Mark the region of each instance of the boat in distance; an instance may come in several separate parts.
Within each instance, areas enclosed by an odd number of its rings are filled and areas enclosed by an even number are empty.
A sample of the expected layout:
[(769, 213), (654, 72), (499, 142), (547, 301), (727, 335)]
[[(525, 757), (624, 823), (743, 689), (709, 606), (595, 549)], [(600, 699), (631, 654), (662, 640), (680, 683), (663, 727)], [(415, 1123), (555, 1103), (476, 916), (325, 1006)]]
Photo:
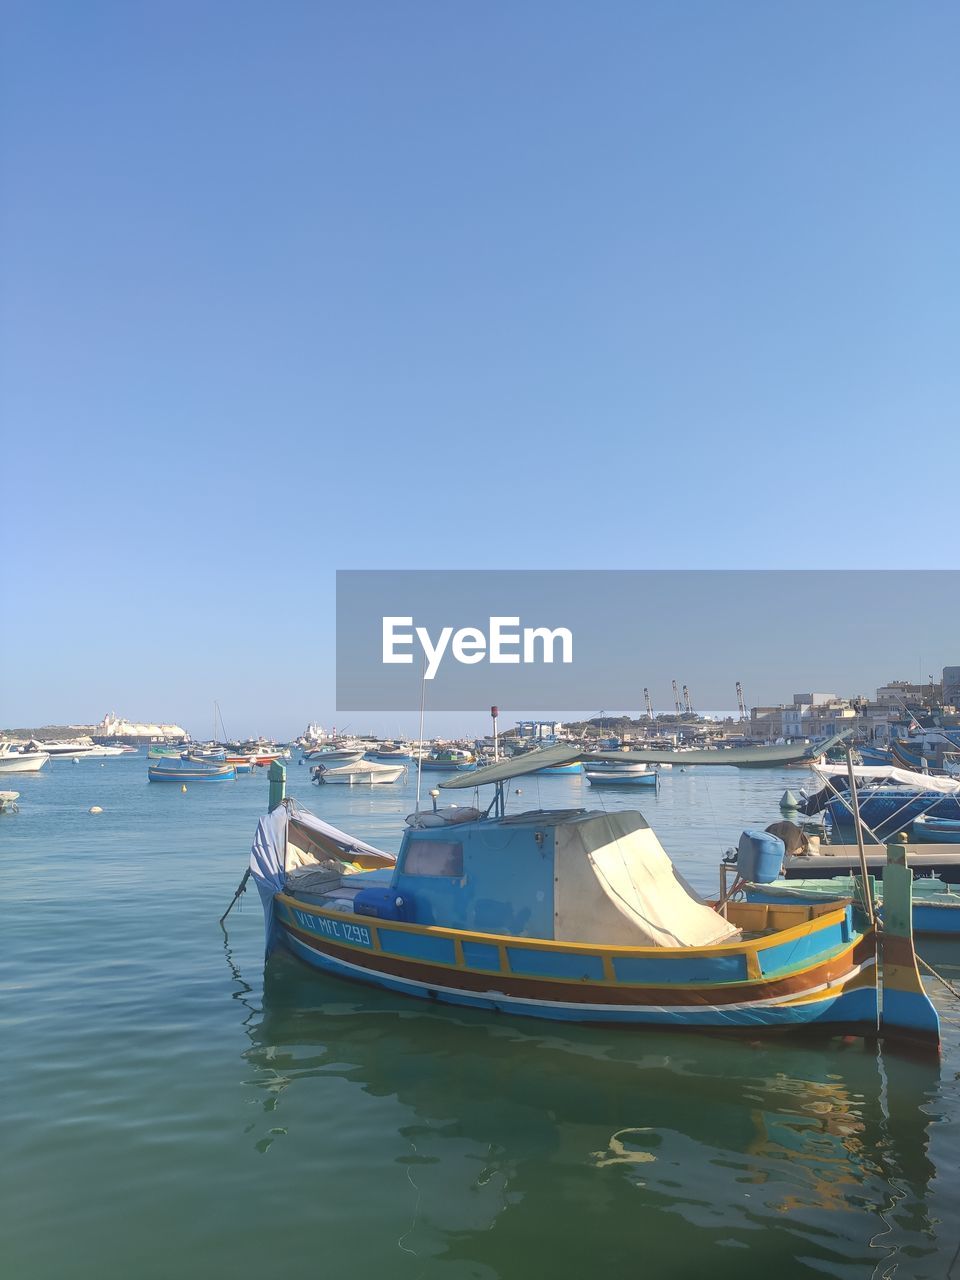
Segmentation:
[(659, 775), (656, 769), (638, 768), (615, 768), (597, 769), (588, 764), (584, 770), (588, 783), (592, 786), (625, 787), (640, 787), (656, 789), (659, 787)]
[(50, 758), (48, 753), (41, 751), (20, 749), (13, 744), (5, 742), (0, 744), (0, 773), (21, 773), (36, 772), (43, 768)]
[(642, 814), (628, 811), (539, 810), (507, 815), (504, 783), (552, 761), (549, 749), (444, 781), (444, 789), (495, 784), (495, 797), (485, 812), (466, 806), (411, 814), (397, 857), (357, 840), (282, 798), (282, 768), (271, 781), (271, 812), (258, 824), (249, 867), (264, 905), (267, 953), (280, 944), (309, 965), (333, 974), (422, 999), (551, 1020), (724, 1030), (813, 1028), (939, 1041), (939, 1021), (919, 979), (910, 931), (910, 878), (902, 845), (889, 846), (885, 885), (890, 909), (884, 941), (889, 971), (882, 1007), (878, 995), (879, 934), (866, 913), (848, 899), (789, 905), (731, 902), (719, 907), (700, 898), (677, 872)]
[(353, 786), (369, 786), (395, 783), (406, 771), (406, 766), (402, 764), (390, 765), (364, 760), (333, 765), (318, 764), (313, 766), (310, 771), (313, 781), (321, 785), (339, 784)]
[(235, 766), (222, 762), (208, 762), (201, 760), (179, 757), (156, 760), (148, 764), (148, 778), (149, 782), (196, 783), (208, 783), (234, 781), (237, 776)]
[(479, 765), (473, 752), (456, 748), (436, 748), (425, 756), (421, 755), (419, 763), (422, 771), (445, 772), (465, 772), (475, 770)]

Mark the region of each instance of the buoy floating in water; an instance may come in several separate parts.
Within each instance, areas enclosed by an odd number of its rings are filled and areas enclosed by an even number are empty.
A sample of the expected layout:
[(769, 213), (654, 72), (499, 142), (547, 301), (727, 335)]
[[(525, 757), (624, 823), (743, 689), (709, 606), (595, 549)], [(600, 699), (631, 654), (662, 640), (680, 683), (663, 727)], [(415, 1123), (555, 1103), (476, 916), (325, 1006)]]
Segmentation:
[(182, 784), (181, 789), (182, 794), (187, 792), (187, 788), (186, 784)]
[(780, 809), (798, 809), (800, 802), (794, 793), (788, 789), (784, 793), (780, 801)]
[(90, 814), (99, 814), (103, 812), (102, 806), (95, 805), (90, 808), (89, 811)]

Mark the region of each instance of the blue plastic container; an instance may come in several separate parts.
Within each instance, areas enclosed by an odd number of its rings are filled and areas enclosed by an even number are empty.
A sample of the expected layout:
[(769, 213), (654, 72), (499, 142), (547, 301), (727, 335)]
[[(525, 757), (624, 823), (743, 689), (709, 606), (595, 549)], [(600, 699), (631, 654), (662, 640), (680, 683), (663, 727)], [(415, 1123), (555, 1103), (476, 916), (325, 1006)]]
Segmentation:
[(737, 863), (738, 874), (746, 881), (752, 883), (770, 883), (780, 877), (785, 853), (785, 844), (780, 838), (766, 831), (746, 830), (742, 833), (738, 844)]
[(413, 904), (409, 895), (400, 893), (394, 888), (387, 886), (372, 886), (358, 890), (354, 900), (354, 910), (356, 914), (388, 920), (412, 922), (413, 918)]

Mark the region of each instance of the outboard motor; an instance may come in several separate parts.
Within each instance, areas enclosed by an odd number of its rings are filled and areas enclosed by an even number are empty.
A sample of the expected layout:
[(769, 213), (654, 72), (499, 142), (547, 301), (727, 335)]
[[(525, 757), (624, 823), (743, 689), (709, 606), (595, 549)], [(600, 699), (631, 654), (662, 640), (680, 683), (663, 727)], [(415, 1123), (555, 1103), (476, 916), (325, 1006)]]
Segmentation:
[(765, 831), (745, 830), (741, 835), (738, 845), (737, 860), (738, 877), (749, 883), (769, 883), (779, 878), (785, 854), (785, 842), (777, 836)]

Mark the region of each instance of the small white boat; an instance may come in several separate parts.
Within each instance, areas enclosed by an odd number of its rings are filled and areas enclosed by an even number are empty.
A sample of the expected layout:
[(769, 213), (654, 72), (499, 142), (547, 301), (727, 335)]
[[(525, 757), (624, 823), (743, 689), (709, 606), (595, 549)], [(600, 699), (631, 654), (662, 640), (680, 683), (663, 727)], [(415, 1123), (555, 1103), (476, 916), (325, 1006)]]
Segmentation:
[(314, 750), (304, 752), (303, 759), (313, 765), (322, 765), (327, 768), (360, 761), (364, 754), (363, 748), (325, 746)]
[(0, 743), (0, 773), (20, 773), (35, 772), (41, 769), (50, 758), (48, 753), (41, 751), (22, 750), (10, 743)]
[(352, 786), (361, 785), (374, 785), (395, 783), (405, 772), (405, 766), (382, 764), (371, 761), (360, 760), (352, 763), (327, 766), (323, 764), (315, 765), (311, 770), (314, 781), (321, 785), (333, 783)]
[(18, 811), (17, 801), (19, 798), (20, 793), (15, 791), (0, 791), (0, 813), (10, 812), (14, 813)]
[(657, 788), (659, 784), (659, 775), (655, 770), (645, 771), (638, 771), (629, 769), (614, 769), (594, 770), (592, 766), (588, 766), (585, 770), (585, 775), (589, 784), (593, 786), (620, 786)]
[(646, 773), (651, 771), (651, 766), (644, 762), (633, 762), (626, 759), (622, 762), (608, 759), (588, 759), (584, 761), (584, 770), (597, 774), (608, 773), (621, 775)]
[(46, 752), (51, 760), (73, 760), (83, 758), (95, 758), (120, 756), (126, 753), (122, 746), (106, 746), (88, 741), (76, 740), (64, 740), (45, 742), (34, 740), (29, 743), (30, 749)]

